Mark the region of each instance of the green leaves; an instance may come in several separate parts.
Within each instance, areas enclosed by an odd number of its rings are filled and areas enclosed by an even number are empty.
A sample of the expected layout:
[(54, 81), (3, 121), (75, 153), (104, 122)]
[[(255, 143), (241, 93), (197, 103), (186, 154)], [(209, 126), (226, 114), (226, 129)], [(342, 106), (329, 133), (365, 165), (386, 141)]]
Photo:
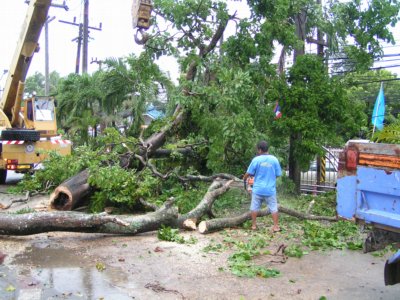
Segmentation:
[(330, 226), (325, 226), (317, 222), (305, 221), (303, 226), (304, 234), (303, 244), (309, 247), (313, 250), (333, 248), (340, 249), (344, 249), (357, 250), (362, 249), (362, 238), (360, 234), (358, 234), (358, 229), (356, 225), (350, 222), (346, 221), (339, 221), (335, 223)]
[(179, 229), (172, 229), (172, 228), (168, 226), (162, 225), (160, 229), (157, 232), (157, 236), (159, 240), (174, 242), (180, 243), (181, 244), (185, 243), (185, 240), (183, 236), (179, 235)]
[(267, 268), (263, 266), (259, 266), (252, 263), (252, 258), (261, 254), (261, 249), (267, 246), (267, 244), (264, 238), (260, 236), (256, 236), (251, 239), (247, 243), (239, 241), (233, 240), (233, 242), (236, 248), (236, 252), (229, 256), (228, 261), (229, 267), (232, 273), (237, 276), (242, 277), (254, 277), (256, 276), (266, 278), (279, 276), (280, 272), (278, 270), (274, 269)]
[(381, 44), (382, 41), (395, 44), (394, 38), (389, 27), (394, 27), (398, 20), (398, 16), (400, 9), (400, 3), (395, 0), (376, 0), (368, 2), (368, 5), (361, 5), (360, 0), (354, 0), (346, 2), (333, 2), (330, 7), (332, 14), (332, 20), (333, 28), (335, 28), (338, 39), (343, 45), (347, 44), (348, 35), (354, 40), (355, 45), (343, 47), (348, 56), (358, 62), (354, 65), (357, 70), (364, 69), (372, 65), (372, 58), (383, 55), (383, 50)]

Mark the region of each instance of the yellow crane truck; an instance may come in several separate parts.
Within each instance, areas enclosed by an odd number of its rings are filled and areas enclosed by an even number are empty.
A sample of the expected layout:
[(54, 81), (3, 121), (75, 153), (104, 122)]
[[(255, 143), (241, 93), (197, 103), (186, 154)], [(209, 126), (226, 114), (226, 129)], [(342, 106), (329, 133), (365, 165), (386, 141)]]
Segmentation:
[[(45, 24), (52, 0), (31, 0), (12, 62), (0, 104), (0, 184), (5, 184), (8, 169), (20, 173), (32, 172), (35, 165), (46, 159), (46, 153), (51, 150), (56, 151), (62, 155), (67, 155), (71, 153), (71, 145), (70, 141), (62, 139), (57, 133), (55, 102), (52, 97), (32, 97), (28, 99), (23, 99), (24, 91), (24, 84), (32, 57), (39, 49), (38, 42), (42, 28)], [(133, 0), (132, 11), (132, 17), (133, 27), (140, 31), (149, 29), (152, 6), (152, 0)]]
[(57, 133), (55, 102), (52, 97), (32, 97), (28, 99), (23, 99), (24, 91), (24, 84), (32, 57), (39, 49), (38, 41), (43, 27), (46, 21), (51, 0), (31, 0), (29, 6), (9, 71), (8, 76), (0, 104), (0, 184), (5, 183), (8, 169), (19, 173), (32, 172), (35, 165), (43, 161), (48, 151), (53, 150), (63, 155), (71, 154), (71, 145), (70, 141), (62, 139)]

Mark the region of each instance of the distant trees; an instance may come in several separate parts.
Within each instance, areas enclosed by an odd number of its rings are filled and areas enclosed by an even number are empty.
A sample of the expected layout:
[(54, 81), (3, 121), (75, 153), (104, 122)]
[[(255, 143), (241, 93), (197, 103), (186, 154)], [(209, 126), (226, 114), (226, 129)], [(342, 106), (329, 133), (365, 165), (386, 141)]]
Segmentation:
[(98, 125), (102, 131), (105, 127), (122, 125), (129, 115), (131, 119), (128, 125), (128, 131), (137, 136), (143, 123), (142, 115), (150, 103), (156, 103), (161, 92), (170, 91), (171, 84), (169, 80), (160, 70), (157, 65), (144, 55), (139, 57), (131, 56), (126, 58), (112, 59), (106, 60), (104, 69), (91, 74), (85, 74), (81, 75), (71, 74), (60, 81), (57, 98), (58, 102), (58, 117), (61, 126), (77, 137), (77, 142), (87, 144), (89, 139), (88, 131), (89, 125), (97, 136)]
[[(45, 95), (45, 77), (42, 73), (38, 72), (35, 72), (34, 75), (29, 76), (26, 80), (25, 85), (25, 93), (29, 95), (31, 95), (35, 94), (39, 96), (41, 96)], [(56, 94), (57, 90), (58, 83), (60, 79), (60, 75), (58, 72), (54, 71), (49, 74), (50, 81), (49, 90), (49, 94), (52, 95)]]

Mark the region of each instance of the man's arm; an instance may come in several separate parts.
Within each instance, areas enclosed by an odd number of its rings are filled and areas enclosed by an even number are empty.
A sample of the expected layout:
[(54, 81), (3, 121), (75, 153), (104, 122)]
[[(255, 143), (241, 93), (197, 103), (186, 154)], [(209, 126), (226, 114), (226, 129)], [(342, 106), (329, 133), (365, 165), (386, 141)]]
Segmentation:
[(253, 175), (246, 172), (243, 177), (243, 180), (248, 180), (246, 179), (250, 176), (254, 176)]

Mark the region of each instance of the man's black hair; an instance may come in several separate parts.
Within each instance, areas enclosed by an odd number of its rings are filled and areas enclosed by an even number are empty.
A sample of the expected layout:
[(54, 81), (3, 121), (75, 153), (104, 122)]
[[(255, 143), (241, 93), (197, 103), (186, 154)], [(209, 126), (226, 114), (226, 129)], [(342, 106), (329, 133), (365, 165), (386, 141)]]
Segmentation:
[(265, 141), (260, 141), (257, 145), (257, 149), (261, 150), (263, 152), (267, 152), (269, 148), (269, 146), (267, 142)]

